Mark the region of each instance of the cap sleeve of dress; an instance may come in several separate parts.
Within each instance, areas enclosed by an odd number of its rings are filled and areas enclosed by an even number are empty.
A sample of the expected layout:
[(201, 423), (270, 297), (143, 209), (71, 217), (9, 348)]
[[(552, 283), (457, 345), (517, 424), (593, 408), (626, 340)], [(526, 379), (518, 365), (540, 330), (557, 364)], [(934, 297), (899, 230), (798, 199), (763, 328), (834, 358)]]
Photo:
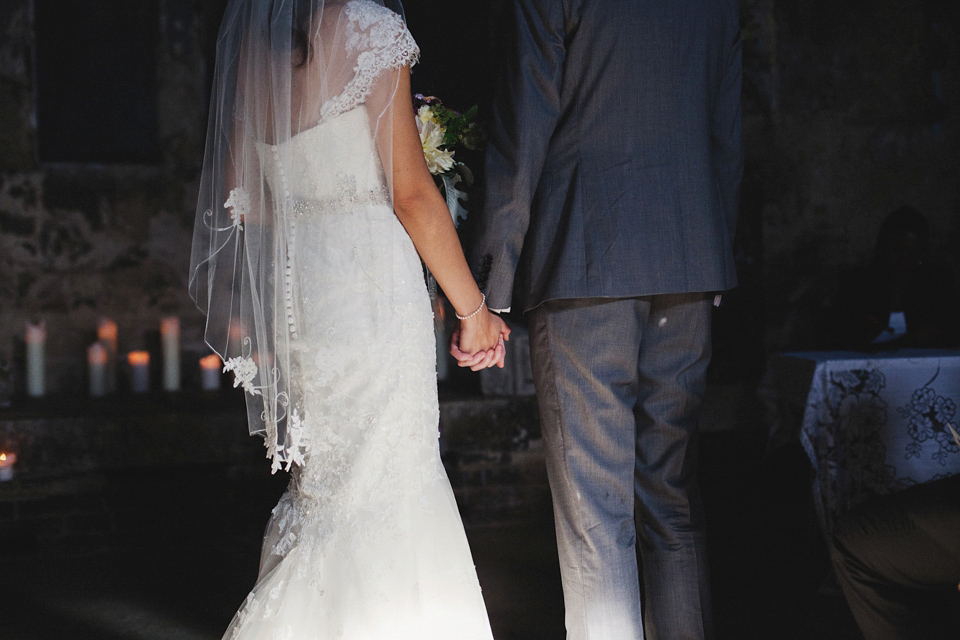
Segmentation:
[(408, 65), (412, 66), (418, 61), (420, 50), (402, 18), (391, 10), (368, 0), (351, 0), (344, 7), (347, 23), (346, 43), (347, 55), (355, 57), (354, 75), (344, 88), (343, 92), (323, 105), (321, 112), (321, 120), (328, 120), (363, 104), (373, 88), (375, 82), (384, 72), (401, 68)]

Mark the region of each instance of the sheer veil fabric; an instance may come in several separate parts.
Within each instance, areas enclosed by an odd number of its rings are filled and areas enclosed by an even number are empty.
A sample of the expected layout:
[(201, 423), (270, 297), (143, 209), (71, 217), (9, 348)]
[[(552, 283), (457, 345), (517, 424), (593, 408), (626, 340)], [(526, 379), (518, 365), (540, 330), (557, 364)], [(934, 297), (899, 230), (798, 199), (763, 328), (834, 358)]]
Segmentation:
[[(311, 193), (292, 193), (290, 170), (296, 170), (291, 142), (318, 127), (363, 105), (381, 166), (365, 168), (386, 177), (386, 199), (391, 202), (392, 108), (399, 72), (416, 61), (418, 48), (404, 25), (399, 2), (324, 0), (233, 0), (228, 4), (219, 35), (208, 132), (192, 251), (190, 293), (207, 318), (205, 339), (246, 392), (250, 432), (263, 436), (275, 470), (303, 460), (309, 446), (301, 423), (305, 420), (297, 348), (304, 322), (303, 299), (296, 280), (296, 210), (306, 203), (318, 209), (334, 207), (355, 194), (354, 172), (322, 169), (323, 177), (340, 183), (315, 185)], [(311, 158), (315, 163), (331, 165), (356, 153), (354, 141), (343, 135), (311, 136)], [(387, 293), (393, 288), (381, 282)]]
[(398, 9), (371, 1), (230, 0), (221, 31), (192, 257), (191, 294), (207, 316), (206, 339), (245, 390), (251, 432), (263, 435), (274, 468), (291, 470), (290, 484), (267, 524), (257, 582), (225, 632), (229, 640), (493, 640), (459, 512), (439, 455), (435, 347), (431, 307), (417, 250), (394, 212), (391, 182), (394, 107), (399, 81), (419, 53)]

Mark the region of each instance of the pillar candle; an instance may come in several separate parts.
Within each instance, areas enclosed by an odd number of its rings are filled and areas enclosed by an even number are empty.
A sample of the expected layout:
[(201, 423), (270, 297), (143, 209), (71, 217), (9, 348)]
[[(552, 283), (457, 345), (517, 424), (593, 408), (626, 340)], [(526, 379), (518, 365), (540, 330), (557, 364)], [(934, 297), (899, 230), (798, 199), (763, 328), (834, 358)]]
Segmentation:
[(180, 389), (180, 327), (179, 318), (175, 316), (161, 318), (161, 339), (163, 363), (163, 390), (168, 391), (176, 391)]
[(14, 475), (14, 467), (17, 458), (16, 454), (3, 452), (4, 453), (0, 453), (0, 481), (9, 481), (13, 479)]
[(135, 393), (143, 393), (148, 391), (150, 386), (149, 379), (149, 363), (150, 357), (148, 352), (144, 351), (136, 351), (128, 353), (128, 363), (130, 366), (130, 372), (131, 390)]
[(103, 344), (107, 351), (107, 359), (105, 385), (105, 392), (110, 393), (116, 391), (116, 374), (118, 347), (118, 331), (117, 324), (113, 321), (107, 318), (101, 318), (98, 323), (97, 334), (98, 340)]
[(87, 355), (89, 374), (89, 392), (92, 397), (100, 397), (105, 395), (107, 391), (107, 378), (108, 354), (107, 349), (102, 342), (96, 342), (88, 347)]
[(45, 323), (41, 322), (35, 325), (27, 322), (26, 329), (26, 338), (27, 394), (30, 397), (42, 397), (45, 393), (45, 344), (46, 338)]
[(222, 374), (220, 357), (215, 354), (212, 354), (200, 359), (201, 375), (201, 388), (205, 391), (215, 391), (220, 389), (221, 379)]

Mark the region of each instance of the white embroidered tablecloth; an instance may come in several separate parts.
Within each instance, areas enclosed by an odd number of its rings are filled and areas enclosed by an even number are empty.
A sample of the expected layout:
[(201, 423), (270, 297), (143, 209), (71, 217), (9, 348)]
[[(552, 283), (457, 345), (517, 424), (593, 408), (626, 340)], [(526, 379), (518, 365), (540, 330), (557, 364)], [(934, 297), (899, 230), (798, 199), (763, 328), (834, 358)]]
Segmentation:
[[(872, 495), (883, 494), (960, 473), (960, 449), (948, 425), (960, 430), (957, 406), (960, 401), (960, 350), (900, 350), (888, 353), (826, 352), (781, 353), (770, 362), (780, 416), (771, 440), (783, 440), (785, 435), (797, 434), (815, 470), (813, 493), (818, 514), (825, 533), (830, 534), (836, 517)], [(807, 395), (801, 410), (799, 402), (804, 389)]]

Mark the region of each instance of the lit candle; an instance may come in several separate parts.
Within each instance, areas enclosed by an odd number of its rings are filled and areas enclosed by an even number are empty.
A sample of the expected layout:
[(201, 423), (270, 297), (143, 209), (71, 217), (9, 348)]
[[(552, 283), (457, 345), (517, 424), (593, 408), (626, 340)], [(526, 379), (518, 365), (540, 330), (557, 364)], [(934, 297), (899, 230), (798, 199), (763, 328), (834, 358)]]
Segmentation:
[(91, 396), (96, 397), (105, 396), (107, 388), (107, 374), (108, 354), (107, 349), (102, 342), (96, 342), (88, 347), (87, 354), (89, 373), (89, 391)]
[(130, 366), (130, 372), (131, 390), (135, 393), (143, 393), (149, 391), (149, 363), (150, 357), (148, 352), (144, 351), (136, 351), (128, 353), (128, 363)]
[(200, 359), (201, 375), (201, 388), (205, 391), (215, 391), (220, 389), (222, 371), (221, 370), (221, 359), (215, 354), (211, 354)]
[(224, 357), (228, 358), (232, 356), (236, 356), (242, 354), (242, 347), (244, 332), (243, 324), (237, 319), (231, 319), (229, 326), (229, 334), (227, 348)]
[(163, 387), (165, 391), (176, 391), (180, 389), (180, 327), (179, 318), (175, 316), (161, 318), (161, 337), (163, 364)]
[(41, 322), (35, 325), (27, 322), (26, 329), (26, 338), (27, 395), (34, 398), (43, 396), (45, 392), (45, 344), (46, 338), (45, 323)]
[(118, 336), (118, 331), (117, 324), (112, 320), (105, 318), (101, 318), (98, 323), (97, 334), (98, 340), (104, 343), (107, 348), (115, 354), (117, 352)]
[(17, 458), (15, 453), (0, 453), (0, 481), (9, 481), (13, 479), (14, 475), (14, 467)]
[(105, 390), (109, 393), (116, 391), (116, 366), (118, 350), (118, 331), (117, 324), (113, 321), (107, 318), (101, 318), (98, 323), (97, 334), (98, 340), (103, 344), (107, 351), (107, 360), (105, 384)]

